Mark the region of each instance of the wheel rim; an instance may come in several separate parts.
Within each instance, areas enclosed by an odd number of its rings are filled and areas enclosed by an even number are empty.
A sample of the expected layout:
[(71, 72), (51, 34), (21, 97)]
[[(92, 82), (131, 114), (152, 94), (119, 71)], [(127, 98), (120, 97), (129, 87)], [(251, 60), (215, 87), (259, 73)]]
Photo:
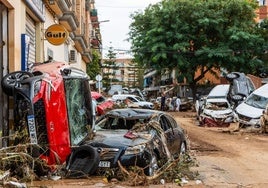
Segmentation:
[(149, 167), (149, 176), (153, 176), (155, 171), (158, 169), (157, 160), (156, 156), (152, 156)]

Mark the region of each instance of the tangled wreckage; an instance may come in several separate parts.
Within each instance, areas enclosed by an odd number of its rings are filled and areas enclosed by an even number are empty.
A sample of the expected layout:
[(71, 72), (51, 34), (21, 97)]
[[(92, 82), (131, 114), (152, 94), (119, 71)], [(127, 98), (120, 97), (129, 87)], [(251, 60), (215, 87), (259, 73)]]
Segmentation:
[(63, 177), (73, 177), (77, 178), (103, 172), (109, 169), (121, 169), (125, 172), (131, 166), (136, 166), (142, 168), (145, 175), (155, 177), (163, 172), (163, 168), (167, 169), (172, 165), (176, 164), (181, 155), (186, 153), (188, 147), (186, 137), (183, 130), (169, 114), (159, 111), (144, 109), (115, 109), (99, 118), (96, 124), (96, 129), (92, 127), (94, 123), (91, 94), (89, 84), (89, 79), (86, 73), (61, 62), (41, 63), (33, 67), (31, 71), (18, 71), (10, 73), (3, 77), (1, 84), (4, 92), (9, 96), (13, 98), (14, 122), (11, 127), (6, 127), (8, 134), (4, 135), (7, 145), (1, 149), (0, 167), (3, 172), (2, 178), (4, 179), (9, 176), (26, 179), (31, 179), (52, 174), (58, 174)]

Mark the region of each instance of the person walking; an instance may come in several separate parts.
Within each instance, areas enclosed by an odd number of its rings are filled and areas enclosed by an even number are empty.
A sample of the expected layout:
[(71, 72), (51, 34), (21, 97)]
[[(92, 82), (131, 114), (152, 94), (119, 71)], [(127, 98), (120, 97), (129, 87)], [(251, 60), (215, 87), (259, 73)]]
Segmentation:
[(166, 95), (165, 92), (162, 92), (161, 99), (161, 104), (160, 109), (161, 111), (165, 111)]
[(180, 112), (178, 111), (180, 111), (181, 100), (179, 95), (176, 100), (176, 111)]

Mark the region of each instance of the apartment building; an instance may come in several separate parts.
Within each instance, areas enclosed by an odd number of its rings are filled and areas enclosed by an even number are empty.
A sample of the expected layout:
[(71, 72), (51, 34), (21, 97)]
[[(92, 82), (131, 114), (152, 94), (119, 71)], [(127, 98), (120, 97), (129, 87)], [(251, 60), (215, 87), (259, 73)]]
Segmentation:
[[(52, 60), (66, 62), (85, 71), (87, 65), (92, 61), (91, 48), (100, 49), (101, 43), (101, 37), (99, 28), (97, 10), (95, 6), (94, 0), (0, 0), (0, 64), (2, 68), (0, 72), (0, 79), (9, 72), (24, 70), (29, 70), (32, 65), (37, 62), (42, 62)], [(10, 116), (12, 118), (12, 103), (0, 88), (0, 129), (8, 124)]]

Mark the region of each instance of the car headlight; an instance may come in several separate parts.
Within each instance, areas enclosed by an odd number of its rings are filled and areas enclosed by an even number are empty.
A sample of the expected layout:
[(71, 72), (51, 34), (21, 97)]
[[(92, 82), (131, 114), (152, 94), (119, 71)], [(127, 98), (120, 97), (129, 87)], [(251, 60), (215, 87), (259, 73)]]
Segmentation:
[(250, 122), (251, 124), (258, 125), (260, 124), (260, 119), (251, 119)]
[(141, 144), (143, 145), (132, 146), (134, 147), (128, 147), (125, 152), (125, 155), (129, 155), (138, 154), (144, 152), (145, 148), (145, 144)]

